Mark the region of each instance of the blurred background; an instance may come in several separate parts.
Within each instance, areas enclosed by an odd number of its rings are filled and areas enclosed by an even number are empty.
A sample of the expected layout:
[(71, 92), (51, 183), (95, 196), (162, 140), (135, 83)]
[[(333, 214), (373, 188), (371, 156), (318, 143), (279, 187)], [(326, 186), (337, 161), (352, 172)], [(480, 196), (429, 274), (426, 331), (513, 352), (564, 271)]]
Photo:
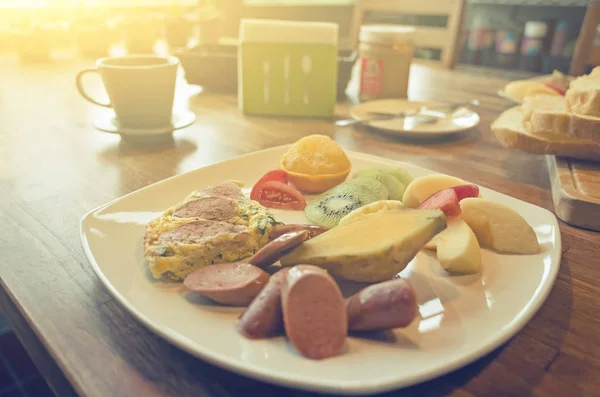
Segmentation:
[[(91, 0), (0, 0), (0, 52), (16, 54), (22, 62), (50, 61), (76, 55), (93, 58), (110, 54), (176, 51), (222, 53), (234, 48), (241, 17), (250, 17), (298, 20), (331, 21), (339, 25), (341, 49), (353, 49), (350, 38), (355, 0)], [(586, 7), (591, 1), (577, 0), (468, 0), (466, 4), (459, 42), (458, 64), (506, 70), (519, 70), (535, 73), (550, 73), (554, 70), (568, 71), (586, 13)], [(367, 12), (365, 23), (393, 23), (435, 28), (445, 26), (448, 17), (441, 16), (387, 12)], [(416, 46), (415, 57), (433, 60), (440, 59), (440, 48)], [(600, 35), (594, 27), (594, 47), (584, 64), (600, 64)], [(542, 51), (530, 54), (523, 46), (526, 37), (542, 41)], [(215, 62), (220, 62), (219, 54), (213, 56)], [(195, 65), (202, 69), (212, 65)]]

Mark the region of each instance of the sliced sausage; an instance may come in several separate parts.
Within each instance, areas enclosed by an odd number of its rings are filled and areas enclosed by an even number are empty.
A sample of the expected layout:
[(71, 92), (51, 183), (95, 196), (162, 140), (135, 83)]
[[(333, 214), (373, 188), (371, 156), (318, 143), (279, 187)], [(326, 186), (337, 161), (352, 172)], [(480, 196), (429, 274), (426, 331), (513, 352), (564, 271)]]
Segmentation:
[(229, 241), (236, 242), (246, 241), (250, 236), (249, 229), (241, 225), (235, 225), (225, 222), (219, 221), (197, 220), (182, 225), (160, 235), (158, 242), (169, 242), (190, 244), (201, 243), (214, 238), (228, 236)]
[(312, 238), (328, 230), (328, 229), (320, 226), (305, 224), (289, 224), (287, 225), (279, 225), (273, 228), (269, 235), (269, 239), (273, 240), (285, 234), (297, 231), (301, 231), (304, 230), (308, 231), (308, 239)]
[(225, 197), (233, 199), (239, 199), (242, 195), (242, 191), (240, 187), (236, 184), (232, 182), (226, 181), (228, 182), (223, 182), (213, 185), (207, 187), (197, 192), (201, 195)]
[(245, 306), (249, 305), (265, 286), (270, 278), (269, 274), (257, 267), (250, 264), (238, 263), (227, 263), (223, 264), (209, 265), (196, 270), (185, 278), (184, 284), (188, 289), (198, 292), (214, 301), (225, 305), (234, 306)]
[(283, 332), (283, 319), (281, 305), (281, 288), (287, 276), (288, 268), (285, 268), (272, 275), (267, 284), (240, 317), (238, 320), (238, 330), (245, 336), (251, 339), (270, 338)]
[(347, 300), (348, 326), (350, 331), (372, 331), (383, 330), (406, 327), (412, 322), (416, 315), (417, 311), (417, 305), (414, 290), (408, 281), (404, 279), (394, 279), (367, 287), (353, 295)]
[(238, 213), (238, 204), (232, 199), (224, 197), (211, 196), (207, 196), (185, 202), (173, 212), (173, 216), (181, 218), (191, 218), (196, 217), (209, 220), (222, 221), (230, 218), (234, 216)]
[(329, 274), (323, 269), (310, 265), (298, 265), (289, 269), (282, 291), (282, 306), (285, 330), (290, 341), (303, 356), (312, 359), (323, 359), (334, 356), (339, 353), (345, 342), (347, 334), (347, 315), (344, 298), (338, 286)]
[(265, 268), (275, 263), (285, 252), (298, 246), (306, 240), (308, 236), (308, 231), (304, 230), (293, 232), (281, 236), (269, 242), (255, 253), (247, 262), (262, 268)]

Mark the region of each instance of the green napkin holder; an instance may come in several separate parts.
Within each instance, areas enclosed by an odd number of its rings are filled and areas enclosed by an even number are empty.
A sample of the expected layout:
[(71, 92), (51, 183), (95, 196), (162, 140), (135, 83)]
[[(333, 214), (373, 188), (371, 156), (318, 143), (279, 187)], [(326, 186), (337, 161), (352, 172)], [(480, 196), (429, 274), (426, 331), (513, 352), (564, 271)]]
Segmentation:
[(330, 23), (278, 21), (272, 20), (250, 20), (246, 19), (241, 21), (238, 60), (238, 92), (239, 106), (245, 114), (306, 117), (333, 117), (337, 91), (338, 25)]

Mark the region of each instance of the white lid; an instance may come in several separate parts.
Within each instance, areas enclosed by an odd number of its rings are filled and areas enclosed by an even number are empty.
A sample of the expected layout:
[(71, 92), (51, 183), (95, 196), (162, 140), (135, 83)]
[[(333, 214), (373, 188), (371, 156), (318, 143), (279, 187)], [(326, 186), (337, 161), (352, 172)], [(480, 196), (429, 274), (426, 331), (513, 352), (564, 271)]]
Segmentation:
[(414, 27), (399, 25), (364, 25), (360, 27), (359, 41), (364, 42), (372, 42), (396, 44), (412, 43), (413, 37), (415, 31)]
[(338, 41), (338, 26), (336, 23), (322, 22), (313, 22), (293, 21), (262, 19), (242, 19), (240, 23), (239, 42), (282, 43), (289, 43), (330, 44), (337, 45)]
[(525, 28), (525, 37), (543, 37), (546, 35), (548, 28), (547, 24), (543, 22), (539, 21), (530, 21), (526, 23)]

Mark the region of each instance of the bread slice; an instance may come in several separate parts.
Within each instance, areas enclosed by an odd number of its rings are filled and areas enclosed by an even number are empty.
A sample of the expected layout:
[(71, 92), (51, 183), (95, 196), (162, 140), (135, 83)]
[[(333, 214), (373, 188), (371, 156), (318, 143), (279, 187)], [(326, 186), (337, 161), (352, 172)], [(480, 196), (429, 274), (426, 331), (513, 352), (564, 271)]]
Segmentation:
[(600, 143), (593, 141), (573, 138), (566, 135), (554, 137), (551, 139), (532, 135), (523, 127), (523, 112), (521, 107), (513, 107), (504, 112), (492, 123), (491, 128), (499, 141), (505, 148), (514, 149), (536, 154), (552, 154), (560, 156), (592, 160), (600, 160)]
[(592, 140), (600, 142), (600, 118), (586, 116), (570, 113), (567, 108), (567, 104), (564, 97), (560, 96), (540, 95), (525, 98), (522, 106), (523, 110), (523, 120), (525, 128), (530, 134), (539, 137), (549, 139), (555, 139), (567, 136), (579, 139)]
[(600, 71), (594, 69), (591, 74), (579, 77), (571, 82), (565, 96), (568, 111), (576, 114), (600, 118)]

